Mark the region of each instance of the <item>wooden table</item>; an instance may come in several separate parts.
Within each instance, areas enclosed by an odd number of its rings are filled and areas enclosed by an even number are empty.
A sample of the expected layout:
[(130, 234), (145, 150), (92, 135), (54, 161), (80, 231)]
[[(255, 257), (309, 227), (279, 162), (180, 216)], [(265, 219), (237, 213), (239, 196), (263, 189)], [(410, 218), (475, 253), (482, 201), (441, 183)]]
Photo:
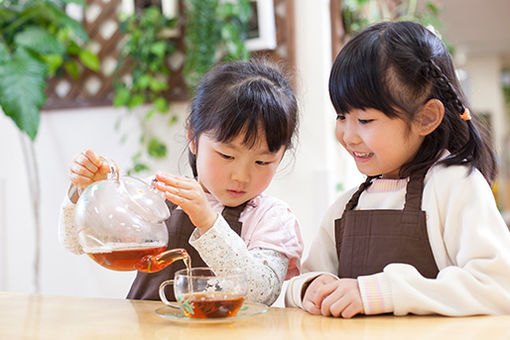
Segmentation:
[(155, 314), (154, 310), (162, 306), (161, 302), (117, 299), (66, 297), (5, 292), (0, 292), (0, 339), (172, 339), (233, 340), (256, 339), (311, 339), (315, 340), (336, 339), (464, 339), (510, 339), (510, 316), (483, 316), (458, 318), (434, 316), (408, 316), (404, 317), (384, 316), (358, 317), (348, 320), (314, 316), (297, 309), (271, 308), (264, 314), (226, 324), (213, 324), (207, 325), (174, 323)]

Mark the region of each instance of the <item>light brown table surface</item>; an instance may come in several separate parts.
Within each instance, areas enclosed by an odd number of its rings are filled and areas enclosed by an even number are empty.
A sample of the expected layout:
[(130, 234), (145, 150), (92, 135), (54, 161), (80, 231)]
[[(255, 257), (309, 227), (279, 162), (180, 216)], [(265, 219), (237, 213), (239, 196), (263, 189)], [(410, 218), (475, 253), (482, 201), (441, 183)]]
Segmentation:
[(510, 316), (481, 316), (460, 318), (433, 316), (408, 316), (404, 317), (386, 316), (365, 316), (347, 320), (314, 316), (297, 309), (271, 308), (263, 314), (226, 324), (215, 324), (207, 325), (174, 323), (155, 314), (155, 310), (163, 305), (159, 302), (116, 299), (68, 297), (4, 292), (0, 292), (0, 339), (189, 339), (219, 339), (226, 340), (261, 339), (390, 339), (510, 339)]

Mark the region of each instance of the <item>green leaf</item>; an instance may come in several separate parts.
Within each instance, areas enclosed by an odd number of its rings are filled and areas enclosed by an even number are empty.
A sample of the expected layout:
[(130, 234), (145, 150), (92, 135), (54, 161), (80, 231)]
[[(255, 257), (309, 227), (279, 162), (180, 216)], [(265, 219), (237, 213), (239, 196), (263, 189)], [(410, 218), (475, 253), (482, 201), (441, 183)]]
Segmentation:
[(92, 51), (88, 50), (81, 50), (79, 54), (79, 58), (83, 65), (92, 70), (96, 72), (100, 70), (100, 65), (99, 61), (98, 56), (93, 53)]
[(83, 42), (87, 42), (89, 38), (87, 33), (81, 23), (68, 16), (62, 8), (60, 8), (52, 2), (48, 1), (32, 1), (34, 2), (29, 2), (20, 14), (20, 17), (27, 18), (37, 18), (37, 22), (45, 22), (57, 26), (67, 27), (71, 29), (76, 37)]
[(160, 41), (153, 43), (150, 47), (150, 51), (154, 54), (158, 56), (164, 56), (166, 49), (166, 45), (167, 45), (165, 41)]
[(174, 125), (178, 120), (177, 116), (175, 115), (171, 116), (171, 117), (168, 122), (168, 125)]
[(164, 113), (168, 111), (169, 107), (168, 101), (164, 98), (163, 97), (159, 97), (154, 100), (154, 105), (159, 112)]
[(1, 41), (0, 42), (0, 64), (9, 61), (11, 57), (8, 49), (6, 45)]
[(151, 90), (154, 92), (158, 93), (168, 88), (168, 84), (165, 82), (161, 80), (155, 79), (153, 78), (150, 83), (149, 85)]
[(149, 110), (145, 116), (145, 120), (148, 120), (154, 115), (155, 111), (156, 110), (153, 109)]
[(147, 150), (149, 155), (152, 157), (157, 158), (163, 158), (167, 155), (167, 150), (166, 145), (161, 142), (157, 138), (153, 137), (149, 141)]
[(122, 87), (117, 87), (115, 90), (115, 95), (113, 101), (113, 103), (115, 107), (124, 106), (128, 104), (130, 100), (130, 91), (124, 86), (120, 86)]
[(85, 0), (62, 0), (63, 2), (67, 4), (74, 3), (79, 5), (83, 7), (85, 7)]
[(145, 99), (143, 95), (139, 94), (134, 94), (130, 99), (128, 103), (128, 107), (131, 108), (141, 105), (145, 103)]
[(58, 68), (62, 65), (63, 61), (63, 59), (61, 55), (57, 54), (47, 54), (49, 55), (44, 55), (43, 54), (42, 59), (49, 67), (49, 68), (48, 72), (49, 76), (53, 76)]
[(134, 166), (134, 172), (140, 172), (148, 170), (150, 170), (150, 167), (147, 165), (143, 163), (135, 163)]
[(44, 92), (46, 85), (47, 66), (33, 57), (23, 49), (18, 49), (16, 53), (10, 61), (0, 64), (0, 105), (7, 116), (11, 117), (20, 130), (25, 132), (33, 141), (37, 134), (39, 123), (39, 112), (46, 99)]
[(136, 88), (140, 90), (144, 90), (148, 88), (152, 80), (152, 78), (151, 76), (147, 74), (144, 74), (138, 78), (135, 82)]
[(68, 60), (70, 61), (66, 61), (63, 66), (69, 75), (76, 79), (80, 76), (79, 75), (80, 72), (78, 63), (74, 60)]
[(15, 36), (14, 40), (17, 45), (25, 47), (39, 54), (57, 54), (62, 55), (66, 49), (64, 45), (58, 40), (49, 32), (41, 27), (31, 26), (26, 28)]
[(67, 52), (72, 55), (79, 55), (79, 54), (82, 50), (82, 48), (74, 41), (70, 41), (67, 47)]

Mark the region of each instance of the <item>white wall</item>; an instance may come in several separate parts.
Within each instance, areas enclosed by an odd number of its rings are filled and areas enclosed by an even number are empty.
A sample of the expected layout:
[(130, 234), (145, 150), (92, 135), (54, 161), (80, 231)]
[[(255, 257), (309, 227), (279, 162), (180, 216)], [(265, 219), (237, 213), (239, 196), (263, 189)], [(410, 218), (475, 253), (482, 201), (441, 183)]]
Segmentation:
[[(41, 215), (42, 225), (41, 272), (41, 293), (50, 294), (111, 297), (125, 297), (135, 272), (120, 273), (104, 269), (85, 256), (76, 256), (65, 251), (58, 242), (57, 225), (59, 208), (68, 186), (68, 165), (75, 154), (89, 147), (114, 159), (122, 170), (129, 166), (139, 130), (134, 119), (128, 120), (125, 126), (132, 131), (130, 139), (124, 144), (120, 143), (120, 134), (114, 130), (116, 119), (126, 116), (123, 109), (99, 108), (45, 112), (41, 115), (41, 125), (35, 144), (41, 180)], [(336, 195), (335, 186), (341, 180), (345, 188), (352, 186), (361, 178), (351, 160), (346, 157), (335, 140), (334, 129), (335, 115), (328, 98), (327, 83), (331, 62), (329, 12), (329, 0), (296, 1), (296, 26), (298, 94), (301, 112), (300, 138), (293, 166), (284, 167), (277, 175), (268, 191), (289, 203), (301, 222), (306, 246), (308, 247), (324, 211)], [(33, 262), (34, 236), (26, 173), (17, 130), (11, 120), (0, 114), (0, 215), (0, 290), (33, 292)], [(173, 105), (173, 110), (180, 118), (179, 123), (169, 130), (161, 123), (160, 131), (170, 143), (171, 164), (159, 164), (160, 168), (169, 171), (177, 171), (178, 160), (186, 160), (186, 156), (181, 157), (184, 138), (183, 121), (188, 109), (187, 104)], [(1, 189), (4, 183), (4, 195)]]

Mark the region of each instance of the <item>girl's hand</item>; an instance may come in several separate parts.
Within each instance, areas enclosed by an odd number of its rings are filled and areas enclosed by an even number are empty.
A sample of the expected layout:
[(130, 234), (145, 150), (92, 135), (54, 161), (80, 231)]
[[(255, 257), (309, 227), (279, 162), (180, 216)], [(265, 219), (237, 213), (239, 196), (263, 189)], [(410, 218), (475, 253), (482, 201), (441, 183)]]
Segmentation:
[(217, 213), (213, 211), (200, 184), (195, 179), (163, 173), (157, 173), (155, 178), (159, 181), (154, 186), (159, 190), (164, 193), (166, 198), (173, 203), (179, 205), (189, 217), (191, 221), (199, 230), (202, 235), (211, 228), (217, 219)]
[(110, 169), (108, 165), (105, 161), (95, 154), (94, 150), (88, 149), (74, 157), (70, 165), (70, 181), (76, 186), (82, 190), (92, 183), (101, 180), (106, 179)]
[(312, 282), (306, 291), (303, 301), (304, 308), (312, 314), (337, 317), (350, 318), (358, 314), (363, 314), (364, 312), (361, 296), (357, 280), (355, 279), (336, 279), (327, 275), (321, 275)]

